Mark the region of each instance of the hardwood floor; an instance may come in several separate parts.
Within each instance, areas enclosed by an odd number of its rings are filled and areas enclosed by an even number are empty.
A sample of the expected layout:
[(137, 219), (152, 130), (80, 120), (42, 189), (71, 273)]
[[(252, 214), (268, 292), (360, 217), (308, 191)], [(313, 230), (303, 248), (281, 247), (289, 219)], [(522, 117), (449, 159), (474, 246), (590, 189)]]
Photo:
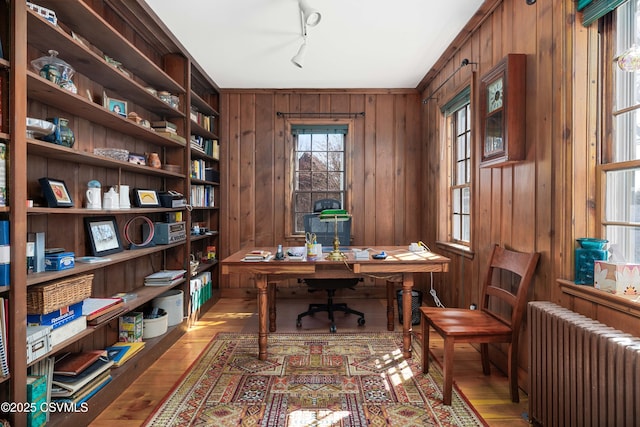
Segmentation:
[[(142, 426), (144, 421), (186, 371), (217, 332), (253, 332), (258, 330), (256, 299), (221, 299), (159, 359), (109, 406), (91, 425), (95, 427), (110, 427), (114, 425), (121, 427)], [(455, 354), (454, 381), (490, 426), (524, 426), (529, 424), (524, 418), (528, 410), (527, 396), (521, 391), (520, 403), (512, 403), (509, 397), (507, 377), (494, 368), (490, 376), (483, 376), (479, 353), (470, 345), (457, 345)], [(336, 315), (337, 332), (375, 331), (386, 330), (386, 301), (349, 299), (349, 305), (366, 313), (366, 324), (358, 328), (355, 316)], [(286, 300), (278, 300), (278, 313), (277, 326), (278, 332), (296, 331), (295, 323), (297, 314), (306, 310), (309, 300)], [(324, 314), (304, 318), (302, 329), (306, 331), (318, 330), (328, 332), (329, 324)], [(442, 362), (442, 342), (437, 334), (432, 333), (430, 344), (436, 357)], [(420, 326), (414, 326), (414, 330), (419, 331)]]

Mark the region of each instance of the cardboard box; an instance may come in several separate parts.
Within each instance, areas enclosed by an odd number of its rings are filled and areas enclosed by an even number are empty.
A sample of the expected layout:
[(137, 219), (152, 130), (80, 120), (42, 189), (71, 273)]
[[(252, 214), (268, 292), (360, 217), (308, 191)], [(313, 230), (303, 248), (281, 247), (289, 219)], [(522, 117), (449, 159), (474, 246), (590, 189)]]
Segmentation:
[(75, 252), (62, 252), (64, 253), (49, 254), (45, 256), (45, 271), (58, 271), (63, 270), (70, 269), (75, 267)]
[(614, 263), (606, 261), (602, 261), (594, 260), (594, 287), (601, 290), (615, 294), (626, 295), (636, 295), (640, 294), (640, 264), (622, 263)]
[(119, 342), (139, 342), (143, 341), (143, 312), (129, 312), (119, 318)]
[(51, 326), (27, 326), (27, 363), (30, 363), (42, 356), (46, 354), (51, 350), (50, 339), (50, 335), (52, 330)]
[(53, 347), (60, 344), (65, 341), (71, 338), (77, 334), (85, 330), (87, 326), (86, 316), (80, 316), (75, 319), (59, 327), (53, 329), (50, 336), (51, 340), (51, 346)]
[(82, 315), (83, 302), (82, 301), (57, 310), (53, 312), (41, 315), (39, 314), (27, 314), (27, 325), (34, 326), (39, 325), (52, 326), (53, 330), (76, 319)]

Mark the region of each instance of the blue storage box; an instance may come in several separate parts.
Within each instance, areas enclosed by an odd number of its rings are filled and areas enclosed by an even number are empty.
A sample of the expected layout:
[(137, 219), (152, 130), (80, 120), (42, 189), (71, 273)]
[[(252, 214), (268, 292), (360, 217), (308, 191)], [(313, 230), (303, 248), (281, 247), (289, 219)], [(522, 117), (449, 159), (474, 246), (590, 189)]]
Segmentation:
[(53, 312), (45, 314), (27, 314), (27, 325), (37, 326), (52, 326), (53, 329), (68, 323), (82, 315), (83, 300), (82, 301), (57, 310)]
[(45, 271), (56, 271), (69, 269), (74, 268), (75, 264), (75, 252), (62, 252), (64, 253), (49, 254), (45, 256)]

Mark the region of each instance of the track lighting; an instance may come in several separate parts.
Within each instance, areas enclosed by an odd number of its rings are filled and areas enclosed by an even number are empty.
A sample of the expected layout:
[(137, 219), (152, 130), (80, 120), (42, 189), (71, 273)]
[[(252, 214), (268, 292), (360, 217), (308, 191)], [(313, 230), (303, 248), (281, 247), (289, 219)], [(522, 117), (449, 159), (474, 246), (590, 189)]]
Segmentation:
[(321, 18), (321, 14), (316, 10), (310, 7), (306, 1), (307, 0), (299, 0), (299, 7), (301, 12), (303, 16), (303, 22), (307, 25), (311, 27), (316, 26), (320, 22)]
[(291, 60), (293, 64), (300, 68), (303, 68), (304, 55), (305, 55), (307, 45), (305, 40), (303, 44), (300, 47), (297, 53)]
[(293, 64), (300, 68), (302, 68), (307, 45), (307, 27), (312, 27), (317, 25), (321, 19), (321, 13), (310, 7), (306, 1), (307, 0), (299, 0), (298, 3), (301, 22), (301, 30), (303, 39), (303, 43), (300, 47), (297, 53), (291, 60)]

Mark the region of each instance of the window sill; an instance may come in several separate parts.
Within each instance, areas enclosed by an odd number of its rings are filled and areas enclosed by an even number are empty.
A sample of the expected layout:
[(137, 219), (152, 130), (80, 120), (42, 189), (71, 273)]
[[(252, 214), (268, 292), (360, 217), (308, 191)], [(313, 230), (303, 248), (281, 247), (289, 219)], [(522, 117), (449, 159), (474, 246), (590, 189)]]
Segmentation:
[(440, 249), (447, 252), (456, 254), (470, 259), (474, 259), (475, 253), (468, 247), (463, 245), (450, 242), (441, 241), (437, 241), (436, 246)]
[(638, 295), (621, 295), (613, 294), (600, 290), (588, 285), (577, 285), (572, 281), (561, 279), (556, 279), (563, 293), (586, 300), (593, 303), (640, 318), (640, 301)]

